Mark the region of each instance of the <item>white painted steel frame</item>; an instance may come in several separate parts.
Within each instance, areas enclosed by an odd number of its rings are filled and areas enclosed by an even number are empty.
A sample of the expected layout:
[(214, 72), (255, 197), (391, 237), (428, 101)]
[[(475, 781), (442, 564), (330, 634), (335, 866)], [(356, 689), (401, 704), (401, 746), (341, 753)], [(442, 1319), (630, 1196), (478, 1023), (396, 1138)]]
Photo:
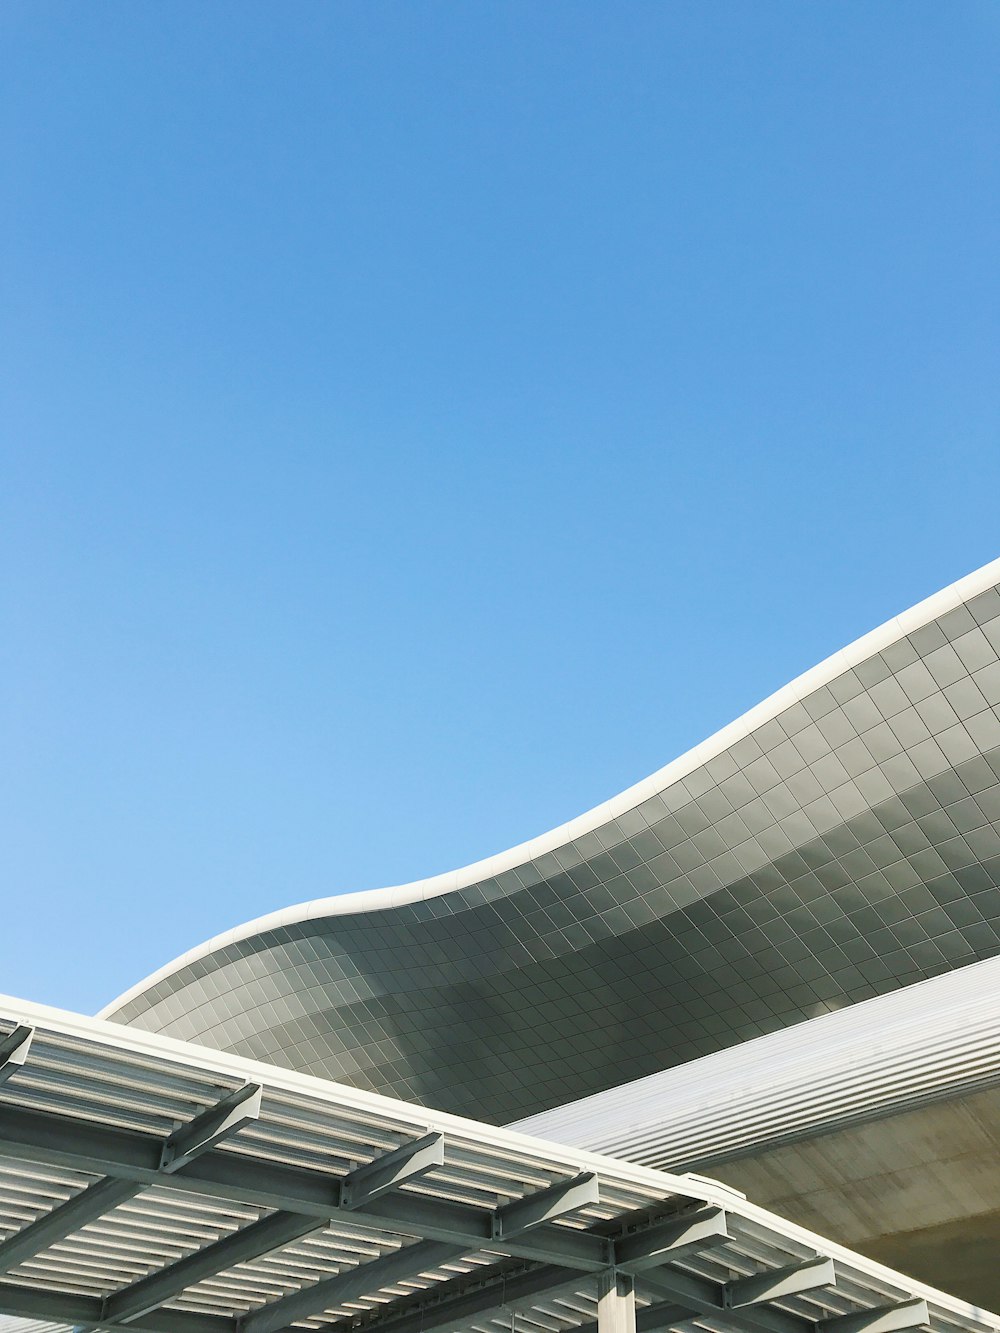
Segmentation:
[[(732, 1190), (696, 1178), (670, 1175), (96, 1020), (0, 997), (0, 1040), (21, 1025), (33, 1031), (28, 1056), (0, 1089), (0, 1251), (109, 1179), (124, 1185), (129, 1196), (19, 1260), (0, 1279), (0, 1312), (84, 1327), (129, 1327), (140, 1333), (274, 1333), (289, 1326), (394, 1333), (509, 1330), (514, 1317), (518, 1333), (599, 1332), (598, 1283), (622, 1296), (613, 1313), (629, 1323), (634, 1289), (637, 1331), (694, 1323), (713, 1333), (881, 1333), (924, 1326), (934, 1333), (1000, 1333), (1000, 1319), (903, 1277), (749, 1204)], [(162, 1170), (177, 1160), (168, 1143), (189, 1153), (175, 1171)]]

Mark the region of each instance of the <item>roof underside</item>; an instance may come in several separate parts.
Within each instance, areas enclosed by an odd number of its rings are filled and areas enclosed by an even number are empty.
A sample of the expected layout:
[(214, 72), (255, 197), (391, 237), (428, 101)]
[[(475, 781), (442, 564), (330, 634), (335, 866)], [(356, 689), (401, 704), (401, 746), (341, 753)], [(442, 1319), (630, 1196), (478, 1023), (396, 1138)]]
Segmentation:
[(613, 1269), (635, 1280), (639, 1330), (695, 1326), (717, 1333), (883, 1333), (918, 1327), (941, 1333), (1000, 1330), (1000, 1321), (790, 1225), (712, 1183), (656, 1172), (166, 1040), (12, 1001), (1, 1002), (0, 1020), (0, 1313), (79, 1327), (130, 1327), (149, 1333), (275, 1333), (283, 1328), (347, 1328), (375, 1333), (495, 1332), (516, 1327), (526, 1333), (592, 1328), (598, 1276)]

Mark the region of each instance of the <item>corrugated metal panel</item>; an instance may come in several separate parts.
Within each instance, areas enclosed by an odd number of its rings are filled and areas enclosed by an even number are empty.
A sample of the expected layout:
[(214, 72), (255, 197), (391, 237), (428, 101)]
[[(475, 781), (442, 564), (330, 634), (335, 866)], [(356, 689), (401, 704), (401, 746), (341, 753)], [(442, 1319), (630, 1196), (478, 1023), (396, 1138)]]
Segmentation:
[(1000, 1083), (1000, 961), (997, 957), (811, 1021), (518, 1122), (517, 1130), (660, 1168), (679, 1170), (738, 1157), (753, 1150)]

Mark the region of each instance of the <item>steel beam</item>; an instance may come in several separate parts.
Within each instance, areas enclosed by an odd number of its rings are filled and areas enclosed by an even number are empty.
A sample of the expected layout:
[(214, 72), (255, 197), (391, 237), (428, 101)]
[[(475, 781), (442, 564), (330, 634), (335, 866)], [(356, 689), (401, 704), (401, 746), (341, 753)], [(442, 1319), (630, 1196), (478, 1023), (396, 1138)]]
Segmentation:
[[(588, 1291), (588, 1279), (552, 1266), (543, 1266), (514, 1273), (495, 1274), (484, 1282), (469, 1278), (459, 1291), (406, 1302), (402, 1307), (372, 1315), (357, 1326), (357, 1333), (451, 1333), (460, 1324), (481, 1324), (487, 1321), (491, 1312), (503, 1311), (505, 1315), (530, 1307), (535, 1301), (557, 1297), (561, 1293)], [(636, 1333), (655, 1333), (674, 1324), (692, 1319), (705, 1312), (700, 1301), (674, 1302), (659, 1302), (636, 1311)], [(598, 1333), (597, 1321), (592, 1321), (573, 1329), (571, 1333)]]
[(725, 1212), (719, 1208), (708, 1208), (701, 1211), (657, 1224), (644, 1231), (631, 1234), (615, 1241), (614, 1265), (621, 1271), (634, 1275), (670, 1262), (682, 1256), (712, 1248), (724, 1242), (728, 1237)]
[(127, 1323), (134, 1327), (134, 1321), (154, 1310), (175, 1295), (198, 1282), (226, 1271), (238, 1264), (252, 1260), (311, 1233), (324, 1224), (316, 1219), (290, 1213), (273, 1213), (242, 1229), (155, 1272), (109, 1297), (102, 1312), (101, 1323), (107, 1325)]
[(162, 1148), (159, 1170), (171, 1175), (224, 1139), (236, 1133), (248, 1123), (259, 1118), (262, 1095), (261, 1084), (248, 1083), (239, 1089), (225, 1097), (171, 1134)]
[[(494, 1246), (513, 1256), (555, 1263), (588, 1272), (599, 1272), (610, 1263), (610, 1241), (587, 1232), (547, 1225), (534, 1228), (529, 1239), (506, 1238), (501, 1245), (493, 1240), (491, 1211), (414, 1194), (398, 1193), (377, 1198), (360, 1210), (338, 1209), (337, 1184), (325, 1173), (209, 1150), (169, 1178), (172, 1189), (315, 1217), (323, 1222), (340, 1214), (357, 1225), (461, 1245), (468, 1250)], [(143, 1187), (164, 1180), (158, 1170), (164, 1141), (156, 1136), (112, 1128), (77, 1118), (0, 1104), (0, 1155), (132, 1180)]]
[(12, 1032), (0, 1040), (0, 1084), (4, 1083), (18, 1072), (25, 1064), (35, 1030), (26, 1025), (17, 1025)]
[(560, 1264), (586, 1272), (599, 1272), (610, 1263), (611, 1243), (605, 1238), (585, 1232), (549, 1225), (540, 1225), (531, 1230), (530, 1239), (522, 1240), (508, 1234), (501, 1242), (493, 1239), (493, 1212), (414, 1194), (395, 1194), (376, 1199), (361, 1209), (346, 1214), (356, 1221), (367, 1218), (380, 1222), (383, 1228), (436, 1240), (465, 1245), (466, 1249), (495, 1248), (512, 1256), (542, 1262)]
[[(327, 1225), (334, 1215), (324, 1219), (303, 1216), (292, 1212), (276, 1212), (134, 1284), (108, 1299), (102, 1322), (106, 1324), (126, 1323), (152, 1310), (173, 1296), (204, 1279), (261, 1256)], [(354, 1198), (351, 1186), (358, 1185), (363, 1192), (371, 1189), (376, 1181), (379, 1194), (395, 1187), (386, 1183), (390, 1175), (399, 1184), (443, 1161), (443, 1135), (430, 1135), (414, 1144), (387, 1154), (349, 1174), (342, 1183)]]
[[(359, 1322), (358, 1333), (448, 1333), (459, 1325), (482, 1322), (490, 1313), (502, 1309), (506, 1314), (530, 1305), (539, 1298), (556, 1295), (561, 1291), (587, 1291), (593, 1281), (583, 1275), (545, 1264), (517, 1272), (494, 1271), (485, 1280), (474, 1275), (457, 1280), (441, 1293), (408, 1300)], [(597, 1333), (595, 1324), (590, 1333)]]
[(316, 1316), (328, 1309), (359, 1298), (460, 1258), (467, 1250), (440, 1242), (423, 1241), (320, 1281), (260, 1308), (240, 1321), (238, 1333), (275, 1333), (299, 1320)]
[(133, 1179), (144, 1184), (152, 1184), (157, 1175), (163, 1139), (126, 1130), (112, 1129), (96, 1122), (50, 1112), (38, 1111), (9, 1103), (0, 1105), (0, 1154), (7, 1157), (59, 1166), (94, 1174)]
[[(457, 1246), (435, 1241), (425, 1241), (314, 1284), (262, 1307), (245, 1318), (240, 1325), (241, 1333), (273, 1333), (297, 1321), (315, 1316), (336, 1305), (340, 1305), (461, 1257), (469, 1251), (469, 1245)], [(528, 1231), (537, 1236), (548, 1219), (597, 1201), (597, 1181), (592, 1172), (568, 1182), (543, 1189), (511, 1204), (502, 1212), (508, 1236), (495, 1242), (497, 1248), (506, 1249), (511, 1230)], [(553, 1281), (564, 1283), (568, 1277), (564, 1268), (553, 1268)], [(541, 1258), (535, 1250), (531, 1257)]]
[(836, 1275), (833, 1259), (817, 1257), (803, 1263), (757, 1274), (729, 1282), (724, 1289), (724, 1302), (727, 1308), (734, 1309), (836, 1285)]
[[(700, 1312), (674, 1303), (664, 1302), (636, 1309), (635, 1316), (636, 1333), (658, 1333), (673, 1326), (699, 1317)], [(598, 1323), (595, 1319), (572, 1328), (571, 1333), (598, 1333)]]
[(923, 1327), (929, 1323), (929, 1313), (926, 1301), (921, 1298), (892, 1305), (876, 1308), (858, 1313), (833, 1317), (819, 1322), (816, 1327), (818, 1333), (896, 1333), (896, 1331)]
[(0, 1244), (0, 1273), (4, 1273), (112, 1210), (120, 1204), (135, 1196), (137, 1188), (132, 1182), (106, 1178), (90, 1186), (29, 1224)]
[[(149, 1183), (155, 1181), (158, 1173), (154, 1172), (151, 1180), (109, 1175), (56, 1207), (0, 1244), (0, 1273), (5, 1272), (68, 1236), (137, 1195)], [(161, 1147), (158, 1169), (163, 1175), (169, 1175), (185, 1167), (201, 1154), (208, 1151), (223, 1138), (236, 1132), (259, 1112), (260, 1086), (247, 1085), (180, 1128)], [(80, 1129), (86, 1122), (78, 1122), (65, 1130), (67, 1143), (75, 1147)], [(2, 1108), (0, 1120), (7, 1118), (10, 1108)]]
[[(702, 1312), (671, 1302), (660, 1302), (643, 1308), (637, 1311), (636, 1318), (637, 1333), (654, 1333), (697, 1318)], [(589, 1332), (597, 1333), (596, 1324), (587, 1327)], [(574, 1333), (584, 1333), (584, 1330), (575, 1330)]]
[(599, 1202), (599, 1182), (595, 1173), (587, 1172), (564, 1182), (559, 1182), (506, 1204), (496, 1211), (493, 1222), (494, 1239), (499, 1240), (508, 1235), (524, 1231)]
[[(0, 1283), (0, 1312), (28, 1319), (49, 1321), (72, 1326), (93, 1326), (99, 1324), (101, 1312), (100, 1298), (21, 1286), (8, 1283)], [(158, 1311), (154, 1322), (132, 1325), (140, 1333), (236, 1333), (235, 1321), (229, 1319), (178, 1311)]]
[(685, 1308), (699, 1315), (722, 1316), (726, 1322), (749, 1333), (815, 1333), (815, 1324), (777, 1310), (750, 1305), (734, 1310), (725, 1305), (725, 1289), (723, 1285), (676, 1270), (660, 1268), (646, 1271), (641, 1275), (644, 1285), (661, 1294), (674, 1304)]
[(382, 1155), (370, 1163), (355, 1169), (341, 1182), (340, 1206), (349, 1209), (363, 1208), (384, 1194), (394, 1190), (407, 1181), (442, 1165), (444, 1161), (444, 1136), (440, 1133), (431, 1133), (411, 1144), (407, 1144), (392, 1152)]

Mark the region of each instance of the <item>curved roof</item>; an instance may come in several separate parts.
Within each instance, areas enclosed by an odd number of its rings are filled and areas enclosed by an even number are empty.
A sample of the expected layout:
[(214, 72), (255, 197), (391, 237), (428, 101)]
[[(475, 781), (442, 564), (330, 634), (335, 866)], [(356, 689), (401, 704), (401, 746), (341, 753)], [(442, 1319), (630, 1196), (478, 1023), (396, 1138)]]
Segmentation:
[(999, 560), (888, 622), (803, 675), (707, 741), (626, 792), (545, 836), (453, 873), (396, 888), (315, 901), (262, 917), (189, 952), (105, 1008), (106, 1016), (414, 1099), (498, 1119), (530, 1114), (1000, 950), (1000, 812), (1000, 564)]
[(248, 921), (199, 944), (129, 988), (100, 1011), (99, 1017), (110, 1017), (126, 1003), (176, 971), (239, 940), (279, 927), (330, 915), (352, 915), (385, 910), (468, 887), (550, 853), (642, 804), (645, 800), (686, 777), (792, 705), (915, 630), (1000, 583), (1000, 557), (880, 625), (799, 676), (692, 749), (614, 797), (556, 828), (507, 850), (449, 872), (400, 885), (321, 898), (283, 908)]

